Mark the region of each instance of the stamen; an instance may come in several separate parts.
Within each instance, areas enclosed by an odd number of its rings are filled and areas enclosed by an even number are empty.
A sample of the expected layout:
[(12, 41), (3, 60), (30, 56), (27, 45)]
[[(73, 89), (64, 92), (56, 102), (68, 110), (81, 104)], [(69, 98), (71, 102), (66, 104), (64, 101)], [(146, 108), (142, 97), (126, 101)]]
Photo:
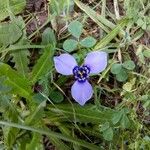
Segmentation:
[(79, 81), (80, 82), (85, 82), (86, 81), (88, 77), (90, 72), (90, 68), (85, 65), (84, 65), (80, 67), (78, 66), (74, 67), (73, 72), (75, 79)]

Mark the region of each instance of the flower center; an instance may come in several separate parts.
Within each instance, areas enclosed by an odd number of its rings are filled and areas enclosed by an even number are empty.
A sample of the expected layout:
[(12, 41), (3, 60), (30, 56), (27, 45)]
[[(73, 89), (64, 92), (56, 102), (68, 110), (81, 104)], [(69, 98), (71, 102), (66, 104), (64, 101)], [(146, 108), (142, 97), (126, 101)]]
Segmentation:
[(80, 82), (85, 82), (88, 77), (88, 76), (90, 72), (90, 68), (85, 65), (81, 66), (82, 67), (78, 66), (74, 67), (73, 72), (75, 79), (79, 81)]

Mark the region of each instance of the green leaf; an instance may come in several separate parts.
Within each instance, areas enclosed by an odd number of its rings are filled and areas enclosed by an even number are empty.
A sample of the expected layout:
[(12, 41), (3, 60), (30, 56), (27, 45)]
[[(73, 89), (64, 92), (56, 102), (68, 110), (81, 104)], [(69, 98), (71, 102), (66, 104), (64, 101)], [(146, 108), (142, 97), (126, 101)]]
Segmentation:
[(2, 94), (0, 92), (0, 112), (3, 112), (3, 115), (5, 115), (5, 117), (10, 118), (8, 119), (16, 121), (18, 117), (19, 112), (18, 111), (16, 108), (15, 104), (11, 101), (12, 96), (11, 98), (11, 96), (7, 94), (8, 95)]
[(110, 127), (109, 122), (107, 122), (103, 124), (100, 129), (101, 132), (106, 130)]
[(39, 107), (35, 107), (37, 108), (35, 109), (31, 112), (30, 116), (26, 118), (25, 123), (28, 125), (34, 125), (34, 126), (39, 124), (39, 123), (44, 115), (44, 108), (46, 105), (46, 101), (42, 101), (38, 106)]
[(144, 103), (143, 104), (144, 109), (149, 109), (150, 107), (150, 99)]
[(129, 70), (133, 70), (135, 67), (135, 65), (133, 61), (129, 60), (127, 62), (126, 60), (123, 64), (123, 67)]
[(124, 3), (124, 9), (126, 10), (126, 14), (129, 18), (133, 18), (133, 21), (137, 21), (137, 19), (142, 15), (139, 15), (139, 13), (142, 7), (142, 3), (140, 3), (140, 0), (133, 1), (127, 0), (125, 0)]
[(12, 23), (3, 23), (1, 24), (0, 25), (0, 44), (7, 46), (7, 45), (15, 43), (22, 35), (22, 31), (21, 30), (16, 24)]
[(118, 112), (113, 115), (112, 122), (114, 125), (118, 123), (120, 120), (123, 114), (122, 111), (120, 111)]
[(10, 12), (8, 11), (10, 11), (14, 14), (16, 15), (17, 14), (21, 12), (22, 12), (26, 5), (26, 0), (7, 0), (9, 1), (0, 0), (0, 21), (4, 20), (7, 16), (8, 17)]
[[(5, 138), (4, 139), (5, 146), (10, 148), (13, 147), (14, 144), (17, 139), (17, 135), (19, 131), (19, 129), (9, 127), (5, 127), (4, 129), (3, 127), (3, 133)], [(10, 115), (12, 115), (11, 113)]]
[(57, 42), (56, 41), (56, 37), (53, 30), (50, 28), (46, 28), (43, 33), (42, 36), (42, 44), (46, 45), (51, 44), (55, 46), (56, 46)]
[(130, 111), (128, 110), (130, 109), (126, 107), (122, 109), (122, 111), (124, 114), (128, 114)]
[(134, 85), (129, 82), (127, 82), (123, 85), (122, 89), (123, 87), (123, 91), (124, 90), (128, 92), (131, 92), (133, 86)]
[(142, 26), (144, 23), (145, 22), (141, 19), (143, 18), (139, 18), (136, 23), (137, 23), (138, 26), (142, 27)]
[(29, 57), (29, 52), (26, 48), (26, 50), (20, 50), (13, 52), (12, 57), (13, 55), (13, 62), (15, 63), (15, 67), (19, 73), (23, 75), (25, 78), (27, 75), (29, 70), (28, 66), (29, 62), (28, 55)]
[(15, 70), (11, 69), (11, 67), (6, 64), (2, 63), (0, 63), (0, 77), (1, 75), (6, 77), (6, 79), (4, 83), (5, 84), (10, 86), (11, 88), (12, 86), (12, 90), (11, 90), (13, 94), (17, 94), (25, 98), (30, 99), (31, 99), (32, 90), (31, 89), (30, 85), (29, 80), (28, 80), (22, 76), (18, 74)]
[[(11, 55), (13, 56), (13, 60), (11, 60), (15, 63), (15, 67), (19, 73), (23, 75), (25, 78), (27, 75), (29, 70), (28, 66), (29, 62), (28, 55), (29, 57), (29, 53), (28, 49), (25, 49), (21, 50), (17, 50), (12, 52)], [(25, 45), (29, 44), (29, 43), (26, 36), (26, 31), (24, 27), (25, 27), (25, 25), (24, 21), (22, 17), (17, 17), (19, 18), (13, 18), (15, 19), (11, 22), (15, 24), (16, 22), (18, 26), (23, 32), (22, 38), (14, 45), (13, 46)]]
[(53, 66), (53, 62), (52, 58), (54, 53), (54, 47), (52, 46), (48, 46), (44, 49), (44, 53), (43, 54), (33, 68), (32, 75), (31, 77), (32, 83), (36, 83), (41, 77), (47, 74), (51, 70)]
[(124, 114), (121, 120), (121, 126), (124, 128), (129, 128), (130, 126), (130, 122), (126, 114)]
[(103, 136), (105, 140), (110, 141), (113, 139), (113, 129), (111, 128), (106, 129), (103, 133)]
[[(42, 87), (42, 93), (47, 96), (49, 96), (51, 87), (49, 81), (50, 77), (50, 73), (47, 74), (43, 76), (42, 77), (39, 81), (40, 82), (38, 82), (41, 87)], [(44, 97), (43, 96), (43, 98), (44, 98)]]
[(89, 36), (85, 38), (80, 41), (80, 43), (83, 47), (87, 47), (88, 48), (93, 47), (96, 43), (96, 39), (92, 38), (94, 37)]
[(77, 48), (78, 42), (77, 41), (72, 39), (70, 39), (66, 40), (63, 44), (63, 49), (67, 51), (67, 52), (71, 52)]
[(71, 0), (72, 1), (68, 0), (64, 0), (58, 1), (59, 0), (54, 0), (49, 3), (50, 7), (49, 11), (50, 9), (50, 13), (54, 14), (58, 16), (62, 14), (62, 12), (67, 12), (67, 15), (71, 10), (71, 13), (74, 6), (74, 2)]
[(120, 74), (119, 72), (116, 76), (116, 79), (121, 82), (123, 82), (127, 80), (128, 76), (128, 75), (125, 69), (121, 69)]
[(143, 46), (141, 44), (137, 49), (136, 54), (138, 58), (140, 64), (145, 64), (145, 58), (142, 50), (143, 48)]
[(150, 58), (150, 50), (144, 50), (143, 53), (145, 57)]
[(0, 94), (6, 93), (10, 91), (11, 91), (11, 87), (8, 86), (4, 84), (4, 82), (6, 79), (7, 78), (3, 76), (1, 77), (0, 78), (0, 84), (1, 82), (0, 87)]
[(33, 95), (33, 100), (38, 104), (39, 104), (44, 101), (45, 101), (45, 97), (39, 93), (37, 93)]
[(79, 39), (79, 38), (82, 33), (83, 28), (82, 24), (78, 21), (74, 20), (76, 21), (73, 21), (69, 24), (68, 29), (69, 32), (75, 37)]
[(117, 63), (115, 64), (113, 64), (111, 68), (111, 73), (115, 74), (119, 74), (120, 73), (122, 69), (122, 65)]
[(50, 98), (53, 102), (57, 103), (61, 103), (64, 99), (64, 98), (61, 92), (57, 91), (52, 91), (50, 94)]

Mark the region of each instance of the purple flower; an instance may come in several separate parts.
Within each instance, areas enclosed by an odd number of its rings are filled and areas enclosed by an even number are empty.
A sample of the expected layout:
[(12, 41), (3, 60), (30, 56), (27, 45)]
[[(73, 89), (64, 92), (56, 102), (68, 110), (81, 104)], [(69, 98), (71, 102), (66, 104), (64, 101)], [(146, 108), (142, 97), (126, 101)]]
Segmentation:
[(89, 77), (89, 75), (93, 74), (97, 74), (101, 72), (106, 68), (107, 64), (107, 53), (105, 52), (96, 51), (88, 53), (84, 61), (84, 63), (82, 66), (78, 66), (76, 61), (73, 56), (72, 56), (68, 54), (62, 54), (59, 56), (54, 57), (54, 62), (57, 72), (63, 75), (74, 75), (75, 80), (76, 80), (72, 87), (71, 88), (71, 92), (72, 96), (75, 100), (77, 102), (81, 105), (83, 106), (92, 96), (93, 94), (93, 90), (91, 85), (88, 81)]

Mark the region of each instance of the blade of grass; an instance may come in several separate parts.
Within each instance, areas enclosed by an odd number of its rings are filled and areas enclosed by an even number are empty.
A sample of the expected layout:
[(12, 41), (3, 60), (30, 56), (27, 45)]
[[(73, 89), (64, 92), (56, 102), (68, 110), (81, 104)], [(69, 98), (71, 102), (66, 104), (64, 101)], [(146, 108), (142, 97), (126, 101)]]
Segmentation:
[(114, 12), (115, 10), (116, 19), (120, 20), (118, 19), (120, 19), (119, 8), (118, 4), (118, 0), (114, 0), (113, 4), (114, 2)]
[(64, 140), (70, 142), (74, 143), (78, 145), (82, 146), (91, 150), (99, 150), (101, 149), (97, 146), (93, 144), (86, 142), (83, 140), (78, 139), (65, 135), (63, 135), (59, 133), (48, 130), (44, 130), (36, 128), (35, 128), (28, 126), (22, 125), (15, 123), (3, 121), (0, 121), (0, 125), (3, 126), (8, 126), (12, 127), (26, 130), (39, 133), (43, 135), (45, 135), (53, 137)]
[[(106, 0), (103, 0), (102, 3), (101, 15), (105, 18), (106, 14)], [(100, 38), (102, 38), (104, 34), (104, 31), (102, 29), (100, 33)]]
[(109, 32), (109, 28), (112, 29), (116, 26), (111, 22), (101, 15), (100, 15), (93, 10), (88, 6), (87, 6), (81, 2), (77, 0), (74, 0), (77, 6), (82, 10), (95, 22), (106, 32), (108, 33)]
[(12, 46), (8, 47), (10, 48), (0, 49), (0, 53), (6, 52), (19, 50), (30, 49), (43, 49), (46, 47), (43, 45), (15, 45), (17, 46), (13, 45)]
[[(110, 109), (108, 110), (103, 110), (101, 111), (96, 109), (92, 109), (93, 105), (88, 105), (84, 107), (84, 109), (81, 107), (77, 105), (74, 105), (75, 112), (77, 112), (76, 115), (76, 119), (79, 120), (81, 121), (79, 122), (85, 122), (83, 123), (92, 122), (93, 124), (97, 124), (108, 121), (108, 122), (110, 121), (112, 116), (114, 112), (114, 111)], [(71, 107), (69, 106), (71, 105), (67, 105), (59, 104), (61, 105), (57, 105), (56, 104), (57, 108), (52, 107), (54, 106), (49, 105), (48, 108), (49, 111), (61, 116), (62, 116), (62, 113), (66, 115), (65, 116), (69, 118), (69, 120), (72, 120), (73, 118), (74, 112), (73, 112)]]
[(116, 27), (108, 34), (100, 41), (98, 42), (94, 48), (94, 50), (97, 50), (105, 47), (111, 40), (115, 38), (117, 34), (121, 31), (122, 28), (126, 26), (129, 20), (127, 19), (122, 19), (118, 25), (116, 25)]

